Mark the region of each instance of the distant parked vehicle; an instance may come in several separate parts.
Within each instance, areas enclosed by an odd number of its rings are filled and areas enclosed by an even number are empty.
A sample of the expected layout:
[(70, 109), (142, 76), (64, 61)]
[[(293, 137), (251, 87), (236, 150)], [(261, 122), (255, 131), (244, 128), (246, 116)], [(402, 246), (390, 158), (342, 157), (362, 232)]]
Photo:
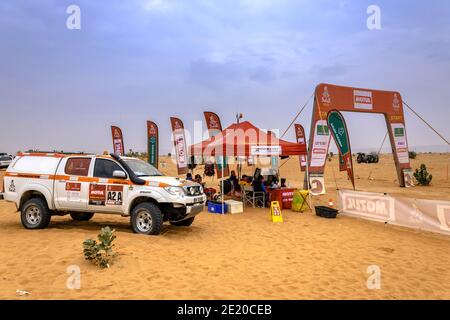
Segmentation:
[(373, 152), (369, 154), (362, 153), (358, 153), (357, 156), (357, 163), (378, 163), (379, 161), (379, 157), (377, 153)]
[(12, 156), (11, 156), (4, 154), (6, 155), (0, 155), (0, 168), (7, 168), (9, 166), (13, 159)]

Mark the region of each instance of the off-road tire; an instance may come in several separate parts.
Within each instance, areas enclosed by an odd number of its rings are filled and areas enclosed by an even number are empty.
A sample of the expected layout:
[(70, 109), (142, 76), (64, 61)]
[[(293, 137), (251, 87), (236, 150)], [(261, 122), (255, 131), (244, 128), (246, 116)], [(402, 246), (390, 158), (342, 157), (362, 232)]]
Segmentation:
[(148, 202), (144, 202), (136, 206), (132, 211), (130, 221), (133, 232), (140, 234), (151, 235), (159, 235), (161, 232), (163, 224), (163, 215), (161, 211), (157, 205)]
[(186, 227), (190, 226), (193, 222), (195, 218), (196, 217), (192, 217), (181, 221), (174, 222), (176, 221), (170, 221), (170, 224), (176, 226), (186, 226)]
[(71, 212), (70, 215), (73, 220), (78, 221), (89, 221), (94, 215), (94, 213), (85, 212), (81, 212), (77, 213), (78, 212)]
[(51, 219), (51, 213), (45, 200), (38, 198), (33, 198), (25, 202), (21, 209), (21, 221), (23, 226), (27, 229), (42, 229), (46, 228), (49, 224)]

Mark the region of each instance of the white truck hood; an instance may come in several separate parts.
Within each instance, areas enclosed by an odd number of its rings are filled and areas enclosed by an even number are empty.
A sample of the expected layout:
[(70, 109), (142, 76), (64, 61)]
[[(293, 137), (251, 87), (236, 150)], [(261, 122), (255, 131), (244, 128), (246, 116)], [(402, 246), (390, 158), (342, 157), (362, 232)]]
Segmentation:
[(149, 177), (141, 177), (143, 180), (155, 183), (159, 183), (166, 184), (170, 186), (181, 186), (192, 185), (196, 185), (196, 183), (183, 179), (173, 177), (165, 176), (153, 176)]

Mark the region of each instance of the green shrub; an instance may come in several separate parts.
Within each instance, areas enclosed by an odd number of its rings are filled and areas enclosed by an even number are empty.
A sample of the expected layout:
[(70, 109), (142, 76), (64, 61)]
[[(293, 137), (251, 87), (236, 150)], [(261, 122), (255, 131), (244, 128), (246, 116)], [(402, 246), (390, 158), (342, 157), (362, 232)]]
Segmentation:
[(103, 227), (101, 231), (97, 237), (99, 241), (98, 244), (96, 240), (88, 239), (83, 242), (83, 252), (86, 260), (90, 261), (101, 268), (109, 268), (109, 267), (116, 255), (113, 251), (114, 244), (112, 243), (116, 237), (115, 234), (115, 230), (108, 227)]
[(410, 151), (409, 154), (409, 159), (416, 159), (417, 155), (418, 154), (414, 151)]
[(427, 169), (425, 164), (421, 164), (420, 169), (416, 169), (414, 175), (415, 179), (417, 180), (418, 184), (423, 186), (427, 186), (431, 183), (432, 179), (432, 175), (427, 172)]

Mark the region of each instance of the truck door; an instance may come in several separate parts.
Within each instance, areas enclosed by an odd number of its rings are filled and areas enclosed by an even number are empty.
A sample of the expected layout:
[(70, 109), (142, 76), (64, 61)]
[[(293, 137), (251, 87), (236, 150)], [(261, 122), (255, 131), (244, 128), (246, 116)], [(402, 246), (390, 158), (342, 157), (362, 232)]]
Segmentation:
[(58, 209), (64, 210), (83, 211), (87, 210), (87, 199), (89, 191), (89, 183), (87, 179), (92, 160), (92, 157), (71, 157), (67, 158), (63, 158), (58, 167), (55, 179), (55, 202), (57, 205)]
[[(89, 211), (119, 213), (124, 211), (124, 200), (128, 191), (130, 181), (126, 172), (118, 163), (112, 160), (104, 158), (96, 158), (92, 175), (95, 182), (91, 182), (89, 187), (88, 202), (88, 207)], [(123, 171), (126, 177), (125, 179), (120, 179), (114, 178), (113, 173), (115, 171)]]

